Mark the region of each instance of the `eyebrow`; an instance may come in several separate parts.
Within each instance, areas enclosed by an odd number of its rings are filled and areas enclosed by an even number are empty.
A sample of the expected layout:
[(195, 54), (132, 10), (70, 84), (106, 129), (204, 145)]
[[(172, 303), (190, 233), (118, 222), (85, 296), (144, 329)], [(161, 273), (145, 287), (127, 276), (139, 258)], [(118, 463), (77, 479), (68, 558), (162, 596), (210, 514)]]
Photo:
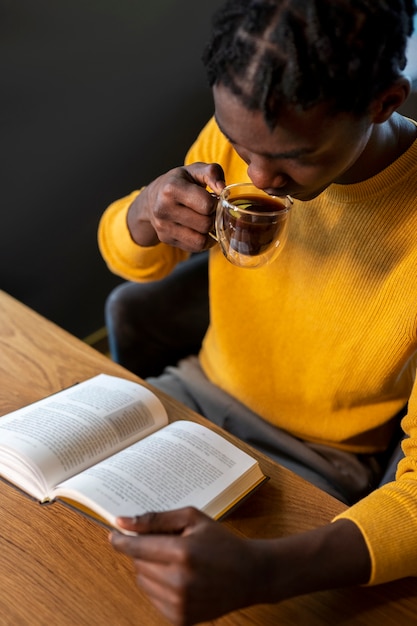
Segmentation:
[[(301, 156), (307, 155), (312, 153), (313, 149), (305, 147), (284, 152), (270, 153), (258, 153), (259, 155), (269, 159), (275, 159), (279, 158), (288, 159), (298, 158)], [(219, 129), (226, 139), (228, 141), (233, 145), (233, 144), (237, 145), (237, 142), (232, 139), (224, 130), (220, 124), (216, 116), (214, 116)]]

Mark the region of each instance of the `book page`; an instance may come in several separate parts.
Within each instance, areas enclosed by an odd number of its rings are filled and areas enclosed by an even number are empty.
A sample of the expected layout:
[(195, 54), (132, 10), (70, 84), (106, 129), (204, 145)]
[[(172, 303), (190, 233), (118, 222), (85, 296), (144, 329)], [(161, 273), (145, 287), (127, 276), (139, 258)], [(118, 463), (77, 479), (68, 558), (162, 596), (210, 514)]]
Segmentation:
[[(168, 422), (167, 415), (161, 402), (153, 393), (143, 386), (128, 380), (102, 374), (0, 418), (0, 474), (16, 482), (16, 473), (11, 477), (3, 468), (9, 467), (26, 474), (29, 466), (40, 468), (44, 481), (42, 489), (49, 490), (53, 485), (145, 436)], [(18, 457), (23, 458), (23, 463), (16, 466)]]
[(258, 463), (254, 459), (208, 428), (195, 423), (181, 420), (171, 424), (156, 433), (64, 482), (56, 489), (55, 496), (63, 496), (87, 506), (114, 525), (116, 516), (135, 515), (150, 511), (158, 511), (192, 505), (203, 510), (226, 488), (247, 474)]

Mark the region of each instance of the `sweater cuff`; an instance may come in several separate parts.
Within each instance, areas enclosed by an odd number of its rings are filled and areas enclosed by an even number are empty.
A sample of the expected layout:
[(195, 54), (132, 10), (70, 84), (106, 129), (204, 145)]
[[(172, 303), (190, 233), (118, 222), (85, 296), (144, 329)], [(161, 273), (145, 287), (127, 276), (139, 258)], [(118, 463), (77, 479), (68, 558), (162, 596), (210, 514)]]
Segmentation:
[(371, 575), (367, 585), (375, 585), (410, 576), (417, 576), (417, 551), (415, 539), (417, 530), (417, 521), (414, 517), (415, 507), (415, 501), (417, 497), (417, 484), (413, 481), (397, 481), (385, 485), (337, 516), (333, 521), (340, 519), (348, 519), (355, 523), (360, 530), (363, 536), (369, 551), (371, 562)]
[(161, 242), (154, 246), (142, 247), (135, 243), (131, 237), (127, 224), (127, 213), (131, 204), (141, 191), (135, 191), (128, 196), (117, 201), (110, 205), (101, 218), (98, 231), (98, 243), (100, 251), (110, 270), (117, 275), (128, 280), (143, 282), (160, 279), (167, 275), (178, 262), (187, 258), (188, 254), (181, 250), (173, 248)]

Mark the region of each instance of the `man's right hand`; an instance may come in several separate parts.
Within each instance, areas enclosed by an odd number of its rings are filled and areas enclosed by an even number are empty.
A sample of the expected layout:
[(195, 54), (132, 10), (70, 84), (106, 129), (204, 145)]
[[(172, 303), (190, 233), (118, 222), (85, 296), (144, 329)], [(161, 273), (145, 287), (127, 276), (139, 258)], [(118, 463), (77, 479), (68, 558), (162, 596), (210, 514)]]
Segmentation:
[(207, 188), (216, 194), (220, 193), (225, 185), (223, 170), (219, 164), (194, 163), (188, 166), (175, 168), (160, 176), (147, 186), (137, 197), (128, 210), (127, 223), (132, 238), (138, 245), (149, 246), (162, 242), (182, 249), (191, 253), (200, 251), (210, 246), (211, 238), (207, 235), (213, 226), (216, 200)]

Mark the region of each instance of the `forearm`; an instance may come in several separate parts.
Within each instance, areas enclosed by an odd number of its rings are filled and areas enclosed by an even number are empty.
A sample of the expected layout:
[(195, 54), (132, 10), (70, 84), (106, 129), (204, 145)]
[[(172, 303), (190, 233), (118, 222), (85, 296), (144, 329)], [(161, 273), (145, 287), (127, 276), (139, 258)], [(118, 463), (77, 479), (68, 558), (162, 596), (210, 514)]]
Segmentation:
[(256, 602), (274, 603), (292, 597), (320, 590), (364, 584), (369, 581), (371, 565), (369, 553), (361, 532), (354, 523), (347, 520), (340, 520), (332, 524), (307, 532), (275, 540), (254, 541), (254, 549), (258, 556), (259, 570)]

